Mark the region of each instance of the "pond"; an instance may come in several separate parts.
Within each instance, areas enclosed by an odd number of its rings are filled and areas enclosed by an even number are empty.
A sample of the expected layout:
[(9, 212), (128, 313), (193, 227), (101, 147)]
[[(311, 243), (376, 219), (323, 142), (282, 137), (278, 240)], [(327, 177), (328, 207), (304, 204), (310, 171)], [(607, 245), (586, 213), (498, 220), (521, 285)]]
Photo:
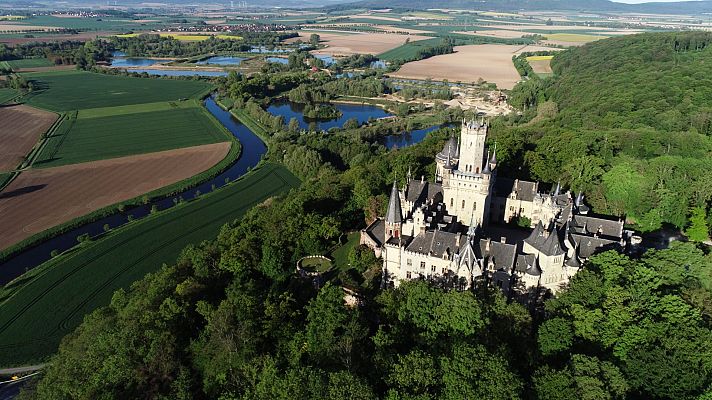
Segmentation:
[(267, 57), (264, 59), (268, 62), (284, 64), (285, 65), (289, 64), (289, 60), (287, 58), (277, 57)]
[(324, 65), (328, 67), (336, 62), (334, 58), (333, 57), (329, 55), (325, 55), (317, 54), (318, 55), (314, 55), (314, 57), (320, 60), (324, 63)]
[(163, 69), (127, 69), (126, 72), (132, 72), (141, 73), (145, 72), (150, 75), (169, 76), (198, 76), (209, 77), (224, 76), (228, 76), (228, 72), (224, 71), (214, 71), (192, 70)]
[(199, 61), (195, 64), (208, 65), (240, 65), (240, 63), (246, 59), (241, 57), (223, 56), (214, 56), (208, 58), (204, 60)]
[(161, 63), (167, 60), (154, 59), (150, 58), (132, 57), (117, 57), (112, 60), (111, 65), (115, 67), (139, 67), (150, 66)]
[(50, 259), (50, 253), (54, 250), (62, 252), (75, 246), (79, 235), (88, 234), (93, 237), (104, 232), (103, 227), (105, 223), (112, 229), (127, 223), (129, 214), (137, 220), (150, 214), (151, 206), (156, 205), (159, 211), (174, 206), (173, 199), (181, 196), (187, 199), (194, 198), (197, 190), (204, 194), (212, 191), (212, 184), (218, 189), (226, 184), (226, 180), (233, 181), (243, 175), (250, 169), (256, 166), (268, 149), (266, 145), (253, 133), (245, 126), (232, 117), (230, 113), (220, 108), (212, 98), (207, 98), (204, 103), (206, 109), (237, 138), (243, 149), (237, 161), (216, 177), (198, 186), (173, 195), (159, 198), (145, 205), (129, 208), (122, 213), (116, 213), (100, 219), (94, 222), (88, 223), (35, 245), (7, 259), (0, 263), (0, 287), (4, 285), (31, 269)]
[(311, 122), (315, 122), (317, 130), (327, 130), (333, 127), (341, 128), (346, 121), (352, 118), (356, 118), (360, 124), (366, 122), (371, 118), (377, 119), (390, 116), (392, 115), (379, 107), (371, 105), (349, 104), (334, 103), (333, 105), (343, 113), (341, 117), (333, 119), (317, 121), (304, 117), (303, 113), (304, 105), (287, 101), (278, 101), (269, 106), (267, 110), (274, 115), (279, 115), (284, 117), (285, 124), (288, 124), (291, 118), (296, 118), (299, 123), (301, 129), (308, 130)]
[(451, 124), (445, 124), (443, 125), (437, 125), (422, 129), (414, 130), (410, 132), (405, 132), (401, 134), (389, 135), (379, 139), (379, 143), (384, 145), (388, 149), (407, 147), (422, 142), (427, 136), (427, 134), (438, 129), (454, 126)]
[(294, 51), (294, 49), (292, 48), (274, 48), (270, 49), (264, 46), (254, 46), (247, 52), (252, 53), (262, 54), (271, 53), (289, 53)]
[(381, 60), (376, 60), (378, 61), (372, 61), (370, 64), (370, 68), (377, 69), (384, 69), (387, 67), (386, 62)]

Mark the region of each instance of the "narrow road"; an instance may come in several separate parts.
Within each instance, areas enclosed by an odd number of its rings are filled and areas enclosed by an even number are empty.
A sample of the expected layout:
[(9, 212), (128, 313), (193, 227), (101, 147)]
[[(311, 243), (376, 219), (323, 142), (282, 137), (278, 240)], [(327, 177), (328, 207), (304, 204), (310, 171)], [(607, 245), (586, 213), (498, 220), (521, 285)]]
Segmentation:
[(47, 364), (38, 364), (36, 365), (27, 366), (8, 368), (0, 369), (0, 376), (20, 374), (37, 371), (45, 367)]

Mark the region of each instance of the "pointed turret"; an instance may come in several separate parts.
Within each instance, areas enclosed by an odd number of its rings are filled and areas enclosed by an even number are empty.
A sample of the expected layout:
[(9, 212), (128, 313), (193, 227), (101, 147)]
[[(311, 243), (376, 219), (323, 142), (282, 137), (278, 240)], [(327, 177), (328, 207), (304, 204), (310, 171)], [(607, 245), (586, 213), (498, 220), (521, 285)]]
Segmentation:
[(490, 158), (489, 159), (488, 163), (490, 168), (490, 170), (494, 170), (496, 168), (497, 164), (496, 153), (496, 149), (497, 145), (495, 141), (494, 149)]
[(400, 195), (395, 180), (392, 188), (385, 220), (385, 239), (386, 243), (390, 238), (400, 238), (401, 234), (402, 220), (402, 214), (400, 202)]
[(488, 149), (487, 157), (485, 160), (485, 164), (484, 168), (482, 172), (485, 174), (487, 174), (491, 173), (492, 169), (491, 168), (491, 164), (487, 161), (490, 157), (489, 156), (489, 151)]
[(560, 195), (561, 188), (560, 181), (558, 181), (554, 191), (553, 196), (557, 196)]
[(386, 216), (386, 222), (393, 224), (402, 222), (402, 215), (400, 203), (399, 193), (397, 187), (396, 182), (394, 181), (391, 192), (389, 202), (388, 208)]

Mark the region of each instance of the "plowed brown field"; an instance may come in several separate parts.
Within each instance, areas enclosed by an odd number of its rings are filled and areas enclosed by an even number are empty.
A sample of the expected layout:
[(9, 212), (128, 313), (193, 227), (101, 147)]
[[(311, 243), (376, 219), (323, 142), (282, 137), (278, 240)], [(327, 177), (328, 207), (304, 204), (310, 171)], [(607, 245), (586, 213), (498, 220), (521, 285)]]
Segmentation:
[(42, 134), (47, 131), (58, 117), (58, 115), (51, 112), (40, 110), (24, 105), (8, 106), (0, 107), (0, 154), (0, 172), (14, 169), (30, 151)]
[(25, 171), (0, 193), (0, 249), (6, 248), (34, 234), (104, 207), (139, 196), (143, 194), (193, 176), (210, 168), (227, 156), (231, 143), (219, 143), (180, 149), (51, 168)]

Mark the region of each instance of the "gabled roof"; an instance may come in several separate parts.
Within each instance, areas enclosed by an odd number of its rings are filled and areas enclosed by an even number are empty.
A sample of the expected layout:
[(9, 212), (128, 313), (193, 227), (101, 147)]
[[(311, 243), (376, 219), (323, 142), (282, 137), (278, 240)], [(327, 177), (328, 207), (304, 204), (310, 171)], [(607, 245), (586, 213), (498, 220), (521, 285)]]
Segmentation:
[(620, 239), (622, 237), (624, 224), (623, 221), (615, 220), (592, 216), (580, 215), (574, 215), (571, 222), (571, 231), (582, 234), (595, 234), (597, 233), (602, 236), (612, 237)]
[(530, 235), (525, 241), (527, 243), (542, 253), (548, 256), (553, 256), (565, 254), (557, 229), (553, 228), (550, 230), (546, 230), (540, 220)]
[(483, 257), (488, 259), (488, 261), (493, 261), (497, 269), (503, 269), (510, 273), (515, 263), (517, 245), (493, 241), (489, 241), (489, 249), (487, 249), (487, 239), (480, 239), (480, 250)]
[(458, 267), (461, 267), (466, 264), (471, 272), (473, 268), (477, 263), (477, 257), (470, 242), (469, 237), (463, 246), (462, 250), (460, 251), (459, 258), (459, 263)]
[(439, 230), (433, 231), (426, 231), (417, 235), (407, 246), (406, 250), (437, 257), (442, 257), (444, 253), (448, 252), (448, 255), (452, 255), (459, 251), (461, 247), (465, 245), (466, 237), (458, 234)]
[(410, 181), (406, 191), (406, 200), (415, 204), (420, 204), (424, 203), (428, 200), (433, 199), (437, 193), (442, 193), (442, 185), (425, 181)]
[(402, 223), (402, 212), (401, 210), (399, 193), (395, 181), (392, 188), (385, 220), (389, 223)]

